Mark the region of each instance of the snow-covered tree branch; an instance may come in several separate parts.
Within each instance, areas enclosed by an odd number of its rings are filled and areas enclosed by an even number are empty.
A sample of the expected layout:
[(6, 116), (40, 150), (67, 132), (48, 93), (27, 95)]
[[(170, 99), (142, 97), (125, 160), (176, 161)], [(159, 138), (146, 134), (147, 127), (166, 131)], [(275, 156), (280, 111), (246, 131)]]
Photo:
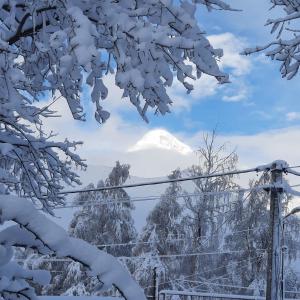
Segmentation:
[(272, 4), (272, 8), (281, 8), (283, 12), (283, 16), (273, 19), (268, 19), (265, 25), (271, 26), (271, 34), (276, 33), (275, 39), (266, 45), (253, 48), (245, 49), (244, 54), (248, 55), (257, 52), (265, 51), (265, 54), (272, 59), (281, 62), (280, 70), (282, 77), (289, 79), (293, 78), (298, 73), (300, 64), (300, 30), (299, 26), (300, 12), (300, 0), (269, 0)]
[[(22, 99), (19, 99), (1, 104), (0, 113), (0, 187), (2, 193), (16, 193), (22, 196), (30, 197), (31, 199), (40, 201), (44, 209), (50, 211), (53, 206), (62, 203), (62, 197), (57, 194), (62, 187), (61, 181), (67, 184), (79, 183), (78, 176), (70, 169), (73, 163), (82, 167), (86, 166), (79, 156), (70, 150), (81, 143), (65, 141), (63, 142), (52, 142), (51, 136), (46, 136), (40, 127), (38, 135), (28, 123), (39, 124), (39, 118), (30, 116), (36, 112), (38, 108), (31, 106), (27, 106)], [(17, 111), (18, 107), (21, 110)], [(63, 157), (67, 158), (64, 161)]]
[[(0, 233), (0, 241), (2, 253), (1, 258), (0, 273), (4, 282), (0, 287), (0, 291), (4, 299), (15, 299), (12, 294), (18, 295), (28, 299), (33, 299), (34, 294), (32, 290), (24, 280), (34, 278), (34, 271), (24, 271), (17, 265), (10, 262), (12, 255), (11, 246), (20, 246), (37, 250), (40, 254), (51, 254), (60, 257), (67, 257), (79, 262), (85, 266), (90, 274), (98, 277), (99, 281), (99, 288), (106, 289), (114, 285), (121, 292), (125, 299), (130, 300), (141, 300), (145, 298), (141, 289), (134, 281), (128, 272), (124, 270), (118, 261), (110, 255), (89, 244), (82, 240), (75, 238), (70, 238), (64, 230), (54, 223), (46, 218), (42, 213), (37, 211), (32, 203), (24, 199), (13, 196), (2, 196), (0, 200), (0, 222), (13, 221), (21, 227), (11, 226)], [(15, 277), (23, 282), (21, 288), (19, 283), (15, 288)], [(32, 291), (30, 295), (21, 294), (28, 290)]]
[[(107, 73), (115, 73), (115, 83), (124, 91), (123, 96), (128, 98), (145, 120), (148, 107), (152, 107), (162, 114), (168, 112), (172, 102), (165, 88), (172, 85), (174, 74), (189, 92), (194, 88), (185, 80), (188, 78), (197, 79), (204, 73), (214, 77), (221, 83), (228, 82), (228, 76), (219, 70), (216, 59), (222, 56), (222, 51), (212, 47), (197, 24), (195, 13), (197, 4), (205, 5), (210, 9), (231, 9), (229, 5), (219, 0), (202, 0), (186, 1), (179, 3), (159, 0), (143, 1), (126, 0), (118, 1), (88, 1), (74, 0), (70, 1), (46, 0), (41, 1), (31, 0), (1, 1), (0, 17), (1, 25), (0, 34), (1, 77), (4, 77), (1, 92), (7, 98), (12, 96), (2, 92), (5, 88), (5, 74), (13, 73), (16, 80), (10, 82), (10, 93), (14, 93), (13, 97), (30, 101), (44, 92), (59, 92), (66, 100), (75, 119), (85, 119), (80, 97), (80, 93), (83, 83), (83, 70), (87, 75), (86, 83), (92, 87), (91, 98), (95, 105), (95, 119), (102, 124), (109, 117), (109, 113), (103, 110), (101, 101), (107, 97), (108, 91), (102, 80)], [(195, 66), (196, 74), (194, 74), (191, 64)]]
[[(79, 183), (78, 176), (70, 169), (74, 164), (81, 167), (85, 167), (84, 163), (79, 156), (72, 152), (80, 143), (66, 140), (63, 142), (53, 142), (54, 134), (50, 132), (49, 134), (45, 133), (42, 124), (44, 117), (51, 117), (55, 115), (48, 107), (40, 108), (34, 105), (33, 102), (38, 99), (38, 95), (43, 89), (36, 88), (35, 80), (37, 80), (38, 76), (31, 78), (21, 67), (22, 63), (16, 61), (21, 59), (19, 56), (5, 52), (0, 52), (0, 142), (0, 193), (10, 193), (12, 192), (21, 196), (30, 197), (33, 201), (39, 200), (45, 210), (50, 211), (53, 206), (62, 203), (62, 199), (57, 193), (62, 187), (61, 181), (67, 184)], [(32, 66), (37, 65), (31, 63)]]

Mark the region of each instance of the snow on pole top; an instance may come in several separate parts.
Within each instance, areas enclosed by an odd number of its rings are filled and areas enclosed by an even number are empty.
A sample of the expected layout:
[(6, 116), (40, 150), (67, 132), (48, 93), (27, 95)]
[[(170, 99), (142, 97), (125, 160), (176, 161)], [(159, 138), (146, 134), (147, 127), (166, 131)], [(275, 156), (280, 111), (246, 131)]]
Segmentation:
[(287, 162), (283, 160), (276, 160), (271, 163), (263, 165), (258, 166), (257, 165), (256, 170), (261, 172), (262, 171), (279, 170), (285, 171), (289, 166)]

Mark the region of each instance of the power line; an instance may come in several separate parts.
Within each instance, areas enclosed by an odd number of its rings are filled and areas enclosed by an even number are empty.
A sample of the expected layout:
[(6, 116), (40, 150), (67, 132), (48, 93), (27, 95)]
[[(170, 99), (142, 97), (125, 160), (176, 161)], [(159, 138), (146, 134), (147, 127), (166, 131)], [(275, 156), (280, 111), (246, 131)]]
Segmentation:
[[(222, 266), (204, 271), (200, 272), (185, 276), (181, 278), (172, 280), (165, 281), (160, 283), (159, 285), (164, 285), (166, 284), (184, 280), (184, 279), (192, 277), (196, 275), (201, 275), (213, 272), (222, 269), (228, 266), (226, 265), (222, 265)], [(236, 268), (242, 268), (246, 267), (249, 262), (250, 261), (264, 257), (261, 255), (257, 255), (256, 257), (249, 259), (248, 258), (237, 261), (238, 264), (239, 263), (247, 263), (247, 264), (243, 266), (240, 265)], [(144, 289), (148, 288), (152, 288), (153, 287), (152, 285), (150, 286), (144, 287)], [(235, 263), (236, 263), (236, 261), (235, 261), (231, 263), (231, 265)]]
[(285, 168), (285, 171), (287, 169), (291, 169), (300, 168), (300, 165), (296, 165), (294, 166), (290, 166)]
[[(99, 205), (104, 205), (122, 203), (140, 202), (147, 201), (154, 201), (159, 200), (161, 199), (161, 195), (159, 196), (152, 196), (144, 197), (132, 198), (128, 200), (127, 200), (120, 198), (115, 199), (113, 198), (109, 198), (108, 201), (101, 199), (98, 201), (94, 200), (83, 202), (81, 203), (83, 204), (76, 204), (63, 206), (54, 208), (54, 210), (57, 209), (73, 208), (77, 207), (81, 207), (84, 205), (94, 204)], [(247, 189), (241, 189), (239, 190), (231, 190), (218, 192), (214, 192), (192, 193), (188, 193), (180, 195), (172, 195), (172, 199), (173, 198), (197, 197), (207, 195), (224, 195), (232, 193), (238, 193), (243, 191), (247, 192)]]
[[(145, 242), (137, 242), (123, 243), (119, 243), (113, 244), (115, 243), (109, 244), (96, 244), (93, 246), (105, 248), (106, 247), (115, 247), (126, 246), (141, 245), (139, 244), (145, 245), (149, 245), (154, 243), (152, 242), (149, 241)], [(191, 238), (187, 238), (169, 239), (168, 241), (168, 237), (165, 241), (165, 242), (169, 242), (171, 243), (181, 241), (186, 241), (193, 240), (198, 241), (198, 239), (201, 243), (201, 239), (205, 238), (205, 241), (208, 236), (200, 236), (201, 237)], [(235, 234), (245, 232), (253, 231), (258, 230), (255, 228), (251, 229), (251, 228), (248, 229), (235, 231), (228, 234)], [(65, 260), (67, 259), (54, 259), (50, 261), (67, 261)], [(220, 233), (216, 233), (209, 236), (210, 237), (211, 237), (216, 235)], [(27, 259), (21, 259), (21, 261), (25, 261)], [(45, 259), (48, 261), (49, 261), (49, 259)], [(67, 260), (68, 261), (73, 261), (71, 260)], [(141, 256), (137, 256), (135, 257), (139, 257)], [(229, 251), (225, 252), (228, 253), (228, 252)]]
[[(263, 257), (263, 255), (261, 254), (259, 255), (258, 255), (249, 259), (250, 258), (246, 258), (238, 261), (234, 261), (230, 264), (229, 264), (230, 266), (235, 263), (241, 263), (241, 265), (239, 265), (235, 268), (239, 269), (243, 269), (247, 267), (248, 267), (249, 262), (251, 261), (251, 262), (258, 259), (262, 259)], [(223, 266), (212, 269), (206, 271), (193, 274), (194, 275), (187, 276), (182, 279), (178, 279), (175, 281), (181, 281), (185, 278), (191, 277), (195, 275), (202, 275), (204, 274), (213, 272), (217, 270), (222, 269), (229, 266), (224, 265)], [(229, 276), (227, 275), (232, 274), (236, 271), (233, 271), (228, 274), (229, 273), (227, 273), (217, 279), (224, 278), (224, 276)], [(207, 284), (209, 284), (208, 282)]]
[(296, 176), (300, 176), (300, 173), (296, 171), (292, 170), (287, 171), (288, 173)]
[(258, 168), (253, 168), (249, 169), (241, 170), (230, 171), (221, 173), (217, 173), (205, 175), (201, 175), (190, 177), (179, 178), (173, 179), (168, 179), (164, 180), (156, 181), (145, 182), (132, 184), (113, 186), (105, 186), (96, 188), (92, 188), (83, 190), (76, 190), (64, 191), (57, 193), (57, 194), (61, 195), (79, 193), (90, 192), (98, 191), (111, 190), (128, 188), (155, 185), (170, 183), (177, 182), (190, 181), (194, 180), (210, 178), (226, 176), (233, 175), (245, 174), (246, 173), (260, 172), (265, 171), (260, 168), (256, 167)]
[[(105, 203), (102, 198), (98, 201), (94, 200), (83, 202), (79, 204), (66, 205), (53, 208), (53, 210), (62, 209), (82, 207), (87, 204), (88, 205), (90, 204), (95, 206), (99, 206), (112, 204), (123, 203), (139, 202), (150, 201), (156, 201), (161, 199), (161, 195), (156, 196), (138, 197), (131, 198), (127, 200), (120, 198), (115, 199), (113, 198), (104, 199)], [(266, 185), (257, 186), (252, 188), (244, 188), (214, 192), (187, 193), (180, 195), (172, 195), (172, 198), (177, 198), (175, 199), (182, 198), (192, 197), (209, 196), (218, 196), (236, 193), (243, 193), (264, 190), (269, 186)], [(300, 187), (300, 183), (295, 185), (291, 185), (290, 187)], [(82, 193), (87, 192), (91, 192), (88, 190), (82, 190)], [(233, 204), (234, 202), (230, 203)], [(223, 206), (218, 206), (221, 207)]]
[[(201, 256), (210, 255), (219, 255), (223, 254), (240, 253), (245, 251), (239, 250), (233, 250), (231, 251), (213, 252), (203, 252), (182, 254), (172, 254), (162, 255), (158, 255), (158, 257), (163, 258), (181, 257)], [(267, 250), (265, 249), (256, 249), (255, 251), (263, 252)]]
[[(53, 208), (54, 210), (59, 209), (73, 208), (85, 206), (83, 205), (88, 204), (95, 204), (100, 206), (105, 205), (120, 203), (142, 202), (145, 201), (155, 201), (161, 199), (162, 195), (152, 195), (145, 197), (136, 197), (128, 199), (128, 200), (120, 198), (109, 198), (97, 200), (92, 200), (76, 204), (69, 205), (58, 207)], [(177, 199), (180, 198), (194, 197), (207, 196), (217, 196), (230, 194), (235, 193), (242, 193), (251, 192), (244, 200), (245, 200), (250, 196), (252, 192), (256, 191), (257, 192), (261, 190), (266, 190), (268, 187), (268, 185), (257, 185), (257, 186), (250, 188), (229, 189), (227, 190), (212, 192), (185, 193), (180, 195), (172, 195), (172, 197)], [(94, 189), (88, 189), (80, 190), (80, 193), (86, 193), (95, 191), (99, 191), (97, 187)], [(300, 184), (295, 185), (290, 186), (295, 187), (300, 186)]]
[[(58, 209), (62, 209), (71, 208), (81, 207), (85, 205), (94, 204), (97, 206), (121, 203), (141, 202), (146, 201), (153, 201), (160, 200), (162, 196), (160, 195), (158, 196), (137, 197), (128, 199), (128, 200), (120, 198), (115, 199), (113, 198), (106, 199), (92, 200), (80, 203), (80, 204), (67, 205), (53, 208), (54, 210)], [(172, 195), (172, 198), (177, 198), (175, 199), (182, 198), (192, 197), (211, 196), (218, 196), (236, 193), (244, 193), (252, 191), (257, 191), (262, 190), (266, 188), (266, 186), (255, 186), (257, 187), (249, 188), (243, 188), (230, 190), (226, 190), (214, 192), (207, 192), (191, 193), (187, 193), (179, 195)], [(85, 190), (81, 192), (90, 192), (89, 190)]]
[[(164, 258), (183, 257), (201, 256), (210, 255), (220, 255), (225, 254), (240, 253), (244, 251), (240, 250), (231, 250), (233, 251), (228, 250), (230, 251), (210, 252), (201, 252), (191, 253), (175, 254), (157, 255), (153, 255), (150, 257), (155, 258)], [(46, 259), (42, 258), (44, 259), (37, 259), (37, 261), (42, 262), (73, 262), (73, 260), (68, 258), (50, 258)], [(115, 258), (122, 260), (145, 259), (149, 258), (147, 257), (149, 256), (133, 256), (129, 257), (125, 256), (120, 256)], [(266, 249), (256, 249), (256, 251), (262, 252), (266, 251)], [(15, 261), (27, 261), (27, 259), (15, 259)]]
[[(153, 242), (148, 241), (146, 242), (138, 242), (126, 243), (108, 244), (100, 244), (94, 245), (98, 247), (103, 247), (126, 246), (144, 244), (153, 244)], [(164, 242), (171, 242), (182, 241), (195, 240), (199, 240), (199, 241), (203, 238), (205, 238), (205, 240), (208, 236), (202, 236), (194, 238), (185, 237), (187, 238), (170, 239), (166, 238)], [(244, 229), (246, 230), (241, 230), (232, 232), (229, 234), (234, 234), (243, 232), (254, 231), (258, 229)], [(209, 237), (211, 237), (216, 235), (219, 233), (217, 233), (209, 236)]]

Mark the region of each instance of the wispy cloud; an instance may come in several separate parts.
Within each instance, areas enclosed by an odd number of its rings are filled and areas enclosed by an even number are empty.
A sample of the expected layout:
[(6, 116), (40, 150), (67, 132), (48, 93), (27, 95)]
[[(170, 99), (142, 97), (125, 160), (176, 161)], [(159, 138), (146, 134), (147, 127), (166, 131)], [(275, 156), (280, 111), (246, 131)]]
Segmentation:
[(286, 117), (287, 121), (299, 121), (300, 119), (300, 112), (293, 112), (295, 111), (286, 113)]
[(262, 110), (256, 110), (252, 112), (252, 115), (257, 116), (261, 119), (264, 120), (269, 120), (273, 118), (272, 116), (273, 115), (269, 113)]
[(227, 89), (226, 93), (222, 98), (223, 101), (228, 102), (239, 102), (248, 98), (250, 91), (249, 87), (242, 81), (240, 82), (236, 82), (234, 86)]
[(240, 55), (242, 51), (247, 45), (243, 39), (238, 37), (231, 33), (227, 32), (228, 33), (224, 33), (216, 35), (212, 35), (208, 37), (209, 41), (210, 41), (214, 48), (222, 48), (224, 52), (224, 55), (219, 64), (223, 70), (229, 69), (234, 76), (240, 76), (248, 74), (251, 70), (252, 65), (250, 59), (247, 57)]

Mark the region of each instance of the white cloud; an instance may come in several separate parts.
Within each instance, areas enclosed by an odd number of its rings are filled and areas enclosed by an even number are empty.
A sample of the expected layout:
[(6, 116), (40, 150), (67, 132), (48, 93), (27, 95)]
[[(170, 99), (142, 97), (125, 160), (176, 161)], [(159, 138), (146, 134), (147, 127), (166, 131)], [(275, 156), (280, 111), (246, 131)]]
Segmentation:
[[(220, 135), (218, 138), (220, 143), (229, 142), (232, 148), (235, 148), (240, 158), (240, 167), (253, 167), (279, 159), (285, 160), (292, 165), (295, 164), (299, 164), (300, 134), (300, 127), (288, 127), (278, 130), (271, 130), (251, 135)], [(202, 135), (201, 131), (192, 137), (184, 140), (185, 143), (196, 146)]]
[(286, 117), (287, 121), (296, 121), (300, 120), (300, 112), (288, 112), (287, 114), (286, 112)]
[(246, 43), (241, 39), (232, 34), (227, 32), (222, 34), (207, 36), (210, 42), (214, 48), (220, 48), (224, 50), (224, 55), (221, 60), (219, 65), (223, 69), (229, 68), (234, 76), (240, 76), (245, 75), (249, 73), (251, 69), (251, 63), (248, 57), (240, 55), (241, 51), (246, 47)]
[(300, 127), (291, 127), (278, 130), (274, 130), (268, 131), (254, 135), (234, 136), (223, 137), (224, 139), (228, 139), (232, 144), (236, 146), (241, 159), (241, 164), (249, 166), (255, 166), (258, 164), (271, 162), (278, 159), (286, 160), (291, 165), (299, 164), (299, 156), (300, 142), (299, 138), (300, 134)]
[(168, 88), (168, 93), (170, 97), (173, 102), (172, 109), (175, 113), (179, 113), (183, 110), (191, 110), (192, 104), (206, 97), (214, 95), (217, 91), (218, 87), (220, 87), (216, 79), (210, 76), (203, 74), (197, 81), (187, 80), (188, 82), (193, 84), (194, 90), (189, 94), (186, 93), (186, 90), (179, 81), (175, 80), (172, 87)]
[(273, 116), (269, 113), (265, 111), (259, 110), (254, 110), (256, 111), (252, 111), (251, 114), (259, 117), (260, 119), (265, 120), (269, 120), (273, 118)]
[[(244, 84), (243, 82), (239, 82), (238, 84), (234, 84), (234, 86), (233, 87), (229, 87), (226, 92), (228, 94), (225, 94), (222, 98), (223, 101), (228, 102), (238, 102), (247, 99), (248, 96), (250, 92), (249, 91), (249, 87)], [(236, 78), (234, 81), (238, 81)]]

